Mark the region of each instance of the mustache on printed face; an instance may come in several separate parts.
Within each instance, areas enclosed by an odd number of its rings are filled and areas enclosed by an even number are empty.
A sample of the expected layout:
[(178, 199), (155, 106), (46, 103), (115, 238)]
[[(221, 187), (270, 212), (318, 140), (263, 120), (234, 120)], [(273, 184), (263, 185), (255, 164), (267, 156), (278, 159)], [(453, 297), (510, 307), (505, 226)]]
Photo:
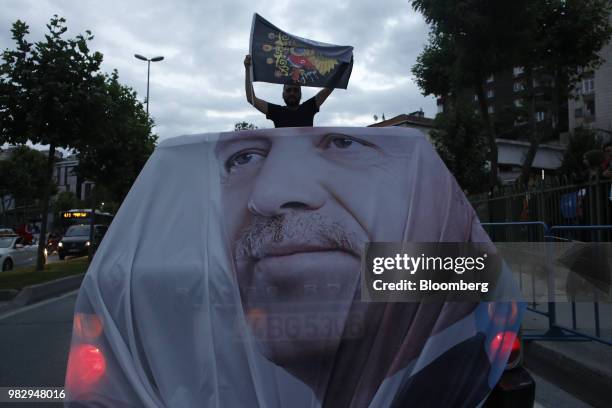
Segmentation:
[(236, 243), (234, 254), (236, 260), (257, 260), (269, 256), (279, 256), (308, 251), (319, 251), (338, 250), (348, 252), (356, 256), (360, 256), (361, 242), (357, 239), (356, 234), (348, 231), (338, 223), (318, 213), (290, 212), (282, 215), (270, 217), (254, 215), (247, 226), (243, 229)]

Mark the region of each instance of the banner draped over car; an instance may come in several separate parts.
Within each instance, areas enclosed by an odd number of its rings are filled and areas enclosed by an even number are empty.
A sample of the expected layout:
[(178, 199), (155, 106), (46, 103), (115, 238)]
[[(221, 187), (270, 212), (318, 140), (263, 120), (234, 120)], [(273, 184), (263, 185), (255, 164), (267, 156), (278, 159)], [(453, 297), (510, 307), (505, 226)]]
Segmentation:
[(425, 136), (414, 128), (309, 128), (264, 129), (183, 136), (162, 141), (150, 158), (120, 208), (86, 274), (77, 299), (66, 381), (67, 406), (150, 407), (382, 408), (387, 407), (479, 407), (502, 376), (525, 310), (516, 283), (500, 276), (495, 289), (514, 295), (505, 302), (451, 301), (423, 302), (363, 301), (360, 292), (361, 253), (368, 242), (491, 243), (465, 196)]
[(256, 13), (253, 17), (250, 44), (250, 53), (252, 57), (253, 81), (287, 84), (295, 84), (303, 86), (347, 89), (353, 63), (353, 47), (327, 44), (303, 38), (289, 34), (279, 29)]

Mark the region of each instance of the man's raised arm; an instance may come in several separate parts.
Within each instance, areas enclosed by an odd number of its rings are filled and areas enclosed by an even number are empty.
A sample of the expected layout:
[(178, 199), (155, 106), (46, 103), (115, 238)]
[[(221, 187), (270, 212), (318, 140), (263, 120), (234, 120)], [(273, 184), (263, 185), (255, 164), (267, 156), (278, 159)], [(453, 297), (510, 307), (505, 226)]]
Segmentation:
[(251, 55), (246, 55), (244, 60), (245, 72), (245, 90), (247, 101), (251, 104), (258, 110), (263, 113), (267, 115), (268, 109), (268, 104), (267, 102), (256, 97), (255, 95), (251, 77), (251, 70), (250, 70), (252, 62)]
[(321, 108), (320, 107), (327, 98), (332, 92), (334, 88), (324, 88), (315, 95), (315, 99), (317, 107), (317, 108)]

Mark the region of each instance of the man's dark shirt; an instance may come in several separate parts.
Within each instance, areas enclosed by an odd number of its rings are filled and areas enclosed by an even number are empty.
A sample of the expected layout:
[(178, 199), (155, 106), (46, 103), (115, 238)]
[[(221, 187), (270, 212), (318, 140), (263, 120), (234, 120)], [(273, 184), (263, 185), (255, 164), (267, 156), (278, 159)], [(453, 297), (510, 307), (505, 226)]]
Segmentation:
[(298, 107), (297, 110), (292, 110), (284, 106), (268, 103), (268, 111), (266, 117), (274, 122), (275, 128), (284, 127), (312, 127), (314, 116), (319, 110), (316, 105), (315, 97), (312, 97)]

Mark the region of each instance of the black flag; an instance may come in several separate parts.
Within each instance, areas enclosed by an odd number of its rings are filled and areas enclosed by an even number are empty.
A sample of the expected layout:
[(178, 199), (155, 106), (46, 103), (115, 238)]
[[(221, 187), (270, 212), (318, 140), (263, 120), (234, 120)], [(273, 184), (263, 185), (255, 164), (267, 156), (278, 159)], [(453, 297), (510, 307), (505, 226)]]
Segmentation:
[(282, 31), (255, 13), (253, 19), (251, 34), (250, 51), (252, 58), (252, 80), (256, 81), (285, 84), (295, 84), (306, 86), (346, 89), (352, 69), (353, 59), (351, 46), (341, 46), (322, 43), (298, 37)]

